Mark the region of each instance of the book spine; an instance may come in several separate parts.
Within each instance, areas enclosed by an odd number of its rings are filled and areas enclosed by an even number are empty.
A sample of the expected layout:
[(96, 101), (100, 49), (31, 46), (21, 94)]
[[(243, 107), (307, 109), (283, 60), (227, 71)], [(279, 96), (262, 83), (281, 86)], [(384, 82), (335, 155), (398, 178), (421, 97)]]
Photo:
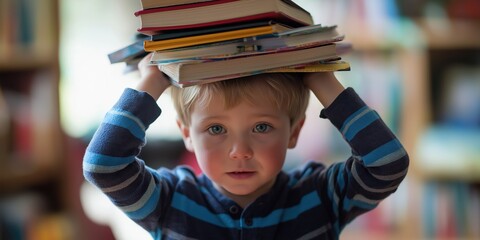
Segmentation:
[(229, 24), (216, 27), (208, 28), (203, 28), (195, 29), (187, 31), (173, 31), (152, 35), (150, 40), (155, 41), (171, 39), (176, 38), (194, 36), (204, 34), (209, 34), (230, 31), (244, 29), (265, 26), (272, 25), (275, 23), (272, 21), (254, 21), (256, 22), (251, 22), (235, 24)]
[(206, 22), (193, 24), (164, 26), (144, 27), (142, 26), (136, 29), (139, 32), (151, 36), (157, 34), (162, 31), (177, 30), (195, 28), (200, 28), (216, 26), (250, 21), (254, 21), (265, 20), (269, 19), (279, 23), (282, 23), (292, 27), (297, 27), (306, 26), (310, 25), (310, 23), (298, 20), (284, 14), (276, 12), (267, 12), (269, 13), (264, 13), (241, 17), (229, 19), (225, 19), (217, 21)]
[(213, 42), (217, 42), (235, 39), (254, 36), (257, 35), (271, 34), (274, 30), (272, 26), (265, 26), (256, 28), (236, 30), (228, 32), (216, 33), (189, 37), (177, 39), (172, 39), (160, 41), (152, 41), (146, 40), (144, 43), (144, 47), (145, 51), (165, 50), (166, 49), (176, 48), (204, 44)]
[(0, 166), (5, 166), (2, 164), (7, 164), (6, 161), (8, 155), (10, 128), (11, 130), (10, 121), (10, 111), (8, 107), (7, 102), (3, 94), (1, 87), (0, 88)]
[(160, 7), (143, 9), (139, 10), (134, 13), (135, 16), (139, 16), (152, 13), (159, 12), (175, 11), (184, 9), (197, 8), (213, 5), (220, 4), (224, 4), (230, 2), (239, 1), (237, 0), (215, 0), (217, 1), (197, 2), (189, 4), (175, 5), (164, 7)]
[(27, 0), (20, 0), (18, 8), (19, 32), (18, 40), (23, 46), (28, 47), (33, 43), (34, 39), (34, 32), (33, 19), (35, 12), (29, 6), (30, 2)]

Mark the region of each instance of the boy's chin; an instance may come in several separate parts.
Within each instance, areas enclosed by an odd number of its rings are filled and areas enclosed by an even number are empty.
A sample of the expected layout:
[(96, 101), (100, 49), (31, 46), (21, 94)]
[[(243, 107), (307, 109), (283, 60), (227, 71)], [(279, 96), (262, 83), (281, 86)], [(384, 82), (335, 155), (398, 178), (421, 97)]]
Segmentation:
[(273, 185), (274, 184), (269, 184), (266, 186), (262, 186), (252, 187), (251, 185), (239, 186), (219, 186), (215, 184), (215, 187), (223, 194), (231, 198), (235, 198), (235, 197), (248, 199), (247, 198), (253, 199), (253, 200), (269, 191)]

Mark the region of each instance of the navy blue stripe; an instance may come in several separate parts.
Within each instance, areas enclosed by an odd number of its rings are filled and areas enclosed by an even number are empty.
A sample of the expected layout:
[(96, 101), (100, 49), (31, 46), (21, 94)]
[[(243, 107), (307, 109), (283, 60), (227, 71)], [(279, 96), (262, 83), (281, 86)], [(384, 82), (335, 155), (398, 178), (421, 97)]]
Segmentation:
[[(118, 127), (113, 125), (102, 123), (99, 129), (95, 134), (92, 141), (86, 150), (94, 153), (98, 153), (115, 157), (125, 157), (139, 154), (140, 148), (144, 143), (138, 139), (133, 137), (131, 133), (126, 129)], [(107, 137), (108, 136), (108, 139), (104, 139)], [(109, 135), (104, 135), (107, 133)]]
[[(140, 92), (130, 88), (126, 88), (123, 93), (119, 101), (114, 105), (112, 109), (117, 110), (122, 110), (127, 111), (138, 117), (147, 127), (149, 125), (160, 115), (161, 111), (156, 103), (155, 99), (145, 92)], [(142, 103), (140, 104), (131, 104), (133, 103)], [(145, 109), (150, 109), (146, 112)], [(141, 107), (138, 106), (141, 105)]]
[[(356, 134), (356, 135), (349, 143), (352, 148), (361, 156), (363, 156), (371, 152), (380, 146), (396, 138), (393, 134), (386, 134), (382, 130), (380, 134), (378, 129), (384, 129), (385, 127), (384, 123), (380, 120), (376, 120)], [(391, 132), (386, 132), (389, 133)]]

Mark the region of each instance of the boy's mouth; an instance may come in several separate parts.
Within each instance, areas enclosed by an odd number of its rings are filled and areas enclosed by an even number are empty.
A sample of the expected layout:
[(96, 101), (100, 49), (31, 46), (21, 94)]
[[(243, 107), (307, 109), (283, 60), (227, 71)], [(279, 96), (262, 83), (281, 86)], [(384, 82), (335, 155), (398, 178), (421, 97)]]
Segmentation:
[(226, 174), (233, 178), (238, 179), (246, 179), (251, 177), (256, 173), (253, 171), (232, 171), (234, 172), (229, 172)]

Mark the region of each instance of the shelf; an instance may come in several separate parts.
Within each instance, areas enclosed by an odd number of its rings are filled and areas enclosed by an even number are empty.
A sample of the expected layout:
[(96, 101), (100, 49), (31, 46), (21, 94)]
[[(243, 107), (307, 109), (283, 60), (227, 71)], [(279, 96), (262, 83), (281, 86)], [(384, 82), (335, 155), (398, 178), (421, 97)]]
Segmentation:
[(480, 130), (454, 129), (447, 127), (430, 127), (421, 137), (418, 148), (417, 172), (423, 178), (427, 180), (456, 180), (468, 182), (476, 182), (480, 183), (480, 149), (477, 148), (480, 146)]
[(51, 67), (57, 60), (55, 56), (45, 57), (47, 56), (39, 57), (41, 56), (33, 57), (24, 56), (22, 57), (15, 57), (7, 58), (3, 56), (0, 56), (0, 71), (15, 71), (22, 70), (37, 69)]
[(55, 176), (59, 174), (59, 169), (51, 166), (29, 166), (25, 168), (11, 167), (7, 167), (3, 166), (0, 169), (0, 195), (21, 191), (30, 187), (43, 184), (53, 179)]
[(448, 20), (419, 18), (414, 20), (406, 19), (388, 20), (379, 28), (372, 27), (371, 24), (364, 21), (359, 21), (354, 24), (345, 24), (339, 27), (340, 31), (346, 34), (346, 41), (353, 43), (353, 48), (361, 51), (378, 50), (387, 50), (407, 48), (421, 48), (425, 49), (450, 48), (458, 49), (473, 48), (480, 48), (480, 21), (454, 20), (452, 21)]
[(416, 23), (424, 34), (429, 48), (434, 49), (457, 49), (476, 48), (480, 48), (480, 21), (464, 20), (457, 20), (451, 21), (439, 19), (416, 19)]

